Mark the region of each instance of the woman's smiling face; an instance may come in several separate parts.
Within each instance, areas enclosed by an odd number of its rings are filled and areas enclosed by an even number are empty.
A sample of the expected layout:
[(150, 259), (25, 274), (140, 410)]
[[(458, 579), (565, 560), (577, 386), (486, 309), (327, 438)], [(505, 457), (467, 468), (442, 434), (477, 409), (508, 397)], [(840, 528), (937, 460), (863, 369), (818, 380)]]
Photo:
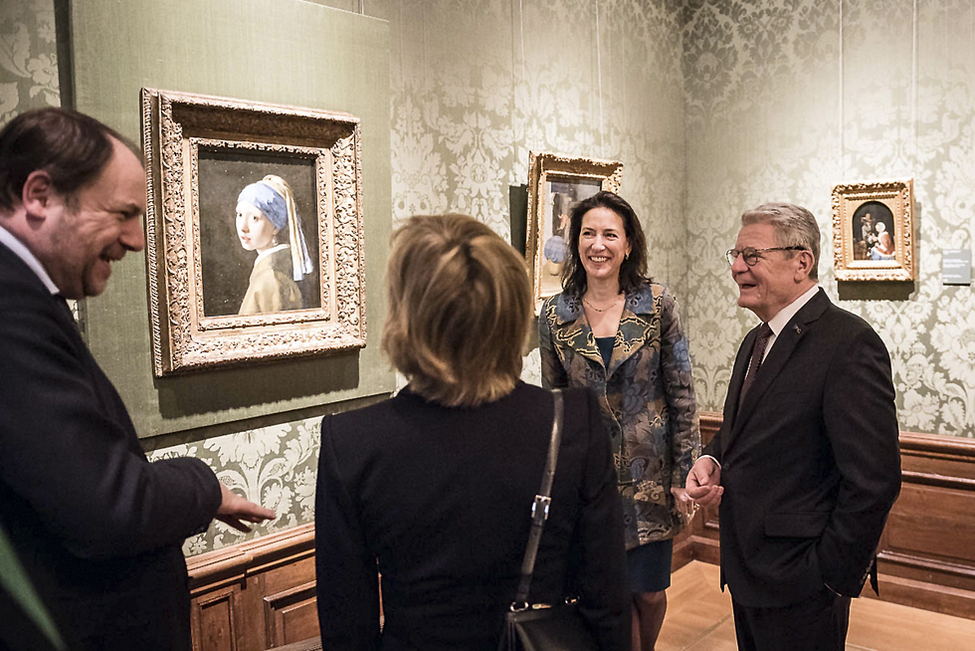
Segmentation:
[(248, 203), (240, 202), (236, 209), (236, 226), (239, 239), (243, 248), (248, 251), (255, 250), (259, 252), (266, 250), (272, 246), (277, 229), (264, 215), (260, 210)]
[(590, 284), (593, 280), (618, 279), (620, 268), (631, 247), (626, 237), (624, 221), (621, 216), (611, 209), (603, 206), (598, 206), (583, 214), (579, 238), (578, 252)]

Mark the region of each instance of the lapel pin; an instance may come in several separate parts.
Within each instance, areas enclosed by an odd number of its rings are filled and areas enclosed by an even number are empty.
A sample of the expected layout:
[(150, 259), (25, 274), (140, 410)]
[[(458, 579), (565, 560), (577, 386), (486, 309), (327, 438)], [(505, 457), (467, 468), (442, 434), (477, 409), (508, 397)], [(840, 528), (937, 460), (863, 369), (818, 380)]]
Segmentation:
[(802, 331), (799, 325), (797, 324), (793, 326), (794, 330), (797, 335), (800, 335)]

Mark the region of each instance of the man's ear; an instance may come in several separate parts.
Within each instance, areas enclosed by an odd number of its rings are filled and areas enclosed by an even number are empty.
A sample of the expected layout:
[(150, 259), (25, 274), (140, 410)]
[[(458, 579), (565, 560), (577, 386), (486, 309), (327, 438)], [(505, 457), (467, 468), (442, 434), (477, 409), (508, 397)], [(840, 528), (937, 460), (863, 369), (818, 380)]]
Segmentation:
[(797, 252), (798, 263), (795, 275), (795, 282), (800, 283), (807, 279), (811, 273), (814, 261), (813, 252), (806, 250)]
[(22, 203), (27, 213), (28, 219), (45, 219), (49, 208), (55, 203), (60, 203), (60, 196), (56, 191), (50, 176), (45, 170), (35, 170), (29, 174), (24, 184), (22, 192)]

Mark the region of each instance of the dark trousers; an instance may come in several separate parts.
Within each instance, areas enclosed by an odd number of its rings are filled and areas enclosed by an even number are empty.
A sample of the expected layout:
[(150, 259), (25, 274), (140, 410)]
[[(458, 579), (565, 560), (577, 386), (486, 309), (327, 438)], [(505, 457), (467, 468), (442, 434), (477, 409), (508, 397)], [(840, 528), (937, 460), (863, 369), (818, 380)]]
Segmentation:
[(733, 609), (738, 647), (739, 651), (844, 651), (849, 621), (850, 597), (837, 595), (824, 587), (823, 591), (805, 600), (785, 607), (763, 608), (741, 606), (733, 600)]

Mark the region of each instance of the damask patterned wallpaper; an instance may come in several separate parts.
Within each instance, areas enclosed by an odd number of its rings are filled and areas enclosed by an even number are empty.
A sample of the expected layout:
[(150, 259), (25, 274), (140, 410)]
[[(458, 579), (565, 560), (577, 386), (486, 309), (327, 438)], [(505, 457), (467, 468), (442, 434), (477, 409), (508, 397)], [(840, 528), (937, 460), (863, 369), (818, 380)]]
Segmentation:
[[(683, 35), (687, 132), (687, 207), (689, 271), (688, 320), (698, 395), (703, 409), (720, 411), (738, 344), (757, 319), (734, 305), (738, 294), (721, 253), (733, 245), (741, 212), (769, 200), (787, 200), (806, 206), (817, 216), (823, 235), (821, 282), (833, 300), (874, 324), (891, 352), (901, 429), (972, 438), (975, 434), (975, 298), (971, 287), (941, 286), (941, 250), (972, 247), (975, 197), (975, 49), (975, 4), (970, 0), (927, 2), (892, 0), (810, 2), (798, 0), (689, 1)], [(893, 297), (889, 287), (839, 287), (833, 278), (830, 191), (837, 183), (909, 178), (915, 181), (918, 278), (907, 297)]]
[(15, 0), (0, 3), (0, 124), (4, 124), (20, 112), (32, 108), (60, 105), (55, 35), (55, 21), (53, 0)]
[[(508, 186), (526, 183), (529, 150), (624, 160), (623, 194), (634, 204), (648, 229), (652, 274), (675, 290), (685, 310), (701, 410), (721, 409), (735, 351), (755, 318), (735, 305), (736, 291), (722, 253), (733, 244), (740, 212), (768, 200), (788, 200), (808, 206), (819, 218), (824, 239), (821, 279), (834, 301), (839, 288), (833, 278), (829, 192), (837, 182), (915, 177), (919, 232), (919, 280), (906, 300), (839, 300), (875, 325), (891, 350), (903, 429), (971, 437), (975, 428), (975, 303), (971, 288), (940, 286), (940, 249), (972, 247), (975, 161), (975, 40), (975, 0), (921, 3), (916, 16), (913, 0), (737, 0), (561, 0), (557, 2), (497, 0), (365, 0), (365, 13), (391, 22), (393, 223), (415, 213), (465, 211), (509, 236)], [(174, 445), (148, 440), (151, 459), (188, 454), (206, 460), (229, 487), (276, 510), (280, 516), (248, 537), (312, 521), (318, 450), (317, 418)], [(53, 0), (15, 0), (0, 4), (0, 123), (31, 107), (58, 103)], [(192, 555), (238, 542), (244, 537), (218, 522), (184, 547)], [(537, 351), (527, 357), (525, 378), (538, 381)], [(357, 12), (359, 0), (336, 0), (322, 4)]]

